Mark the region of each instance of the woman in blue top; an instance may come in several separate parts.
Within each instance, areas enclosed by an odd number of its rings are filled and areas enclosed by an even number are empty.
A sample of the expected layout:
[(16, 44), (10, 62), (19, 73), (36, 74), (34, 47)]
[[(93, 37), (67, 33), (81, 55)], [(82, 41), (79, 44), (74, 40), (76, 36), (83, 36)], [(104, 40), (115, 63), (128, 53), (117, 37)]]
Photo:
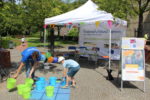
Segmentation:
[(16, 73), (13, 77), (13, 78), (17, 78), (20, 72), (24, 65), (26, 68), (26, 76), (28, 79), (28, 77), (30, 78), (34, 78), (34, 74), (35, 70), (38, 66), (39, 64), (40, 59), (41, 61), (41, 54), (39, 50), (35, 47), (30, 47), (26, 49), (21, 53), (22, 57), (20, 66), (18, 68)]
[(75, 87), (75, 82), (76, 84), (74, 76), (75, 76), (75, 74), (79, 71), (80, 67), (80, 65), (75, 61), (71, 59), (65, 60), (65, 58), (61, 56), (61, 57), (58, 58), (58, 62), (62, 64), (64, 68), (63, 73), (63, 77), (66, 77), (66, 85), (61, 88), (68, 88), (70, 80), (72, 82), (72, 86)]

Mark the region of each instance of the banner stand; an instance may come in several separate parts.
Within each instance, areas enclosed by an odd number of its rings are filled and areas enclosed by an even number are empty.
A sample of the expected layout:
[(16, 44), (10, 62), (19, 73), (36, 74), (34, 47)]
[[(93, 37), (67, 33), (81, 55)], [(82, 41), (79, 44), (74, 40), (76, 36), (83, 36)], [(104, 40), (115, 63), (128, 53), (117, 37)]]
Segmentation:
[(144, 42), (145, 42), (144, 38), (122, 38), (122, 45), (121, 62), (121, 92), (123, 89), (123, 82), (126, 81), (136, 81), (143, 82), (143, 92), (145, 92), (145, 57)]

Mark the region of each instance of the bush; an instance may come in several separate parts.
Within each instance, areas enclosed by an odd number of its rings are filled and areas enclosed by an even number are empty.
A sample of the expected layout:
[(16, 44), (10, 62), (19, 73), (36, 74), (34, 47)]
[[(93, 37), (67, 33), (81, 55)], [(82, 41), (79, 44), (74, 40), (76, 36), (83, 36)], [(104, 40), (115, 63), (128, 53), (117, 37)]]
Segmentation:
[(13, 46), (17, 46), (21, 44), (21, 41), (20, 40), (16, 38), (6, 37), (2, 37), (2, 42), (1, 43), (3, 48), (7, 49), (7, 47), (8, 49), (11, 43)]
[(4, 48), (8, 48), (9, 46), (9, 40), (2, 40), (2, 47)]
[(69, 31), (68, 36), (78, 36), (78, 29), (77, 28), (73, 28)]

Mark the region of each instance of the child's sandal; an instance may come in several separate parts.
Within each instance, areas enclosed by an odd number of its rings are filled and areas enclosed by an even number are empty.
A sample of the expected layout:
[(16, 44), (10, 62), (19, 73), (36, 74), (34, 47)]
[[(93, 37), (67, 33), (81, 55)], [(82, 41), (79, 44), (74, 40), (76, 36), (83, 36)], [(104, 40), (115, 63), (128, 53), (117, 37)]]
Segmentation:
[(76, 86), (75, 85), (71, 85), (72, 88), (76, 88)]
[(63, 89), (68, 88), (70, 87), (66, 85), (61, 87), (61, 88), (65, 88)]

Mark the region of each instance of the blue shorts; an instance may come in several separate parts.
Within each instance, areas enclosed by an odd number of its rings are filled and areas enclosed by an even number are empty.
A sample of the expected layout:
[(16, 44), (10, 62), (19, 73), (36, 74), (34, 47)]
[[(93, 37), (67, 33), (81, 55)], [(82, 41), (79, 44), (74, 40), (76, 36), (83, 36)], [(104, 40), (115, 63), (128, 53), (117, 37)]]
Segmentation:
[(79, 71), (80, 67), (79, 66), (77, 67), (72, 67), (68, 68), (68, 73), (66, 74), (70, 77), (74, 77), (75, 74)]

